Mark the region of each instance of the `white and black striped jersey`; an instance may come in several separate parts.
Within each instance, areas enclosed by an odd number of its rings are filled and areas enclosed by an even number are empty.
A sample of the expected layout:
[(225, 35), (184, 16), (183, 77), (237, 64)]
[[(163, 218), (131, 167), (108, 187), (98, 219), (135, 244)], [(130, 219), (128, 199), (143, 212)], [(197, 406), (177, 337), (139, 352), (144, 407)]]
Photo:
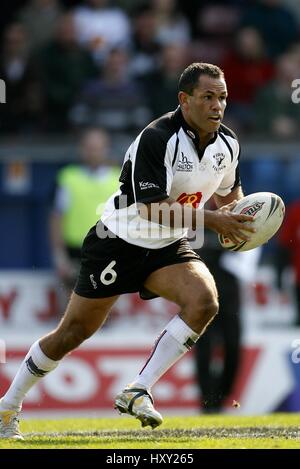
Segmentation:
[(240, 184), (239, 169), (239, 159), (240, 149), (236, 135), (229, 129), (222, 124), (219, 129), (203, 151), (199, 151), (199, 137), (183, 118), (180, 107), (174, 112), (170, 112), (149, 124), (138, 136), (129, 147), (126, 153), (120, 177), (120, 188), (118, 192), (112, 195), (106, 204), (101, 220), (111, 231), (123, 239), (132, 244), (153, 249), (161, 248), (172, 243), (186, 235), (186, 229), (173, 229), (148, 221), (138, 215), (137, 203), (146, 203), (157, 202), (169, 197), (182, 203), (188, 203), (197, 208), (202, 208), (206, 201), (215, 193), (224, 197)]

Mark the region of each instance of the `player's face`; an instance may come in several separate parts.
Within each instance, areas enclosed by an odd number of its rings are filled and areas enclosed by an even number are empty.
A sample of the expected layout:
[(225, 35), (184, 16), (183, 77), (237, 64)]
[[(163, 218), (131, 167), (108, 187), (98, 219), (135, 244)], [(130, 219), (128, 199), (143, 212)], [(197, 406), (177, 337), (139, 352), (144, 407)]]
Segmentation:
[(198, 129), (199, 133), (203, 135), (212, 133), (218, 130), (219, 127), (223, 118), (226, 105), (227, 93), (226, 81), (222, 78), (213, 78), (207, 75), (202, 75), (199, 77), (198, 86), (193, 91), (192, 96), (184, 93), (180, 100), (185, 118), (192, 127)]

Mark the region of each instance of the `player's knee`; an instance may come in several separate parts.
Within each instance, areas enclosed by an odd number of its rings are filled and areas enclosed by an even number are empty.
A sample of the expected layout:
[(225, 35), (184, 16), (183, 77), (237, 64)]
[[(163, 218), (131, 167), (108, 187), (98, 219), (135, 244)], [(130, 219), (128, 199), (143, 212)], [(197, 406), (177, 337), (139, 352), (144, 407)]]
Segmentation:
[(203, 313), (204, 316), (208, 323), (209, 322), (218, 314), (219, 307), (219, 304), (217, 298), (212, 298), (212, 299), (204, 304)]
[(194, 305), (193, 306), (194, 311), (197, 318), (205, 323), (209, 323), (216, 315), (218, 312), (219, 306), (217, 297), (208, 291), (204, 294), (198, 296)]

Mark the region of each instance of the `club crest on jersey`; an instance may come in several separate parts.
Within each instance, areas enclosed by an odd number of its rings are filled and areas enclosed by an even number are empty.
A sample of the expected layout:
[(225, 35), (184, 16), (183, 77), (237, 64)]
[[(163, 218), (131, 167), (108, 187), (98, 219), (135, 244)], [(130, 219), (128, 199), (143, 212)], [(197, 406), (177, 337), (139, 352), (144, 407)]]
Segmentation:
[(248, 215), (252, 216), (255, 216), (258, 211), (260, 211), (265, 203), (266, 202), (256, 202), (256, 203), (250, 206), (245, 207), (245, 208), (239, 213)]
[(225, 157), (225, 154), (223, 153), (217, 153), (213, 155), (214, 161), (215, 159), (215, 164), (213, 164), (213, 168), (217, 174), (218, 173), (222, 171), (222, 170), (226, 168), (226, 165), (222, 163)]
[(178, 163), (177, 167), (177, 171), (192, 172), (193, 170), (193, 161), (189, 161), (188, 157), (183, 154), (185, 153), (181, 152)]
[(185, 205), (190, 206), (194, 208), (198, 208), (199, 205), (202, 197), (202, 192), (197, 192), (191, 194), (183, 193), (180, 195), (179, 196), (176, 201), (183, 205)]

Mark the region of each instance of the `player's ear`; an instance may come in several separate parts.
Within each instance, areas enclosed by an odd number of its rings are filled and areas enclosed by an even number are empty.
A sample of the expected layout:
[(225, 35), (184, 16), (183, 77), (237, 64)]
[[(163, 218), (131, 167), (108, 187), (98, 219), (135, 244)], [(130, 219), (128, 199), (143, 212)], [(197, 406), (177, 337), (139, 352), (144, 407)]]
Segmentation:
[(178, 96), (178, 98), (180, 105), (183, 109), (187, 107), (185, 106), (188, 106), (189, 102), (189, 95), (183, 91), (179, 91)]

